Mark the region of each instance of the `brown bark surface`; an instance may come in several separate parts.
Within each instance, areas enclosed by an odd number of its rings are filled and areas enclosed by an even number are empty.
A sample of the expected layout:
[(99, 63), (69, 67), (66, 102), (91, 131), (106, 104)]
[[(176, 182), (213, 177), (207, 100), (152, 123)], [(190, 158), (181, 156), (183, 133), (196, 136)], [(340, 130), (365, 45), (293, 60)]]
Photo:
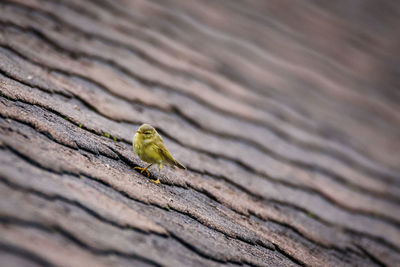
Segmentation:
[[(399, 85), (400, 9), (397, 1), (224, 1), (32, 0), (0, 1), (0, 266), (7, 266), (314, 266), (397, 266), (400, 261), (400, 101)], [(131, 142), (133, 134), (141, 123), (150, 123), (158, 129), (171, 153), (189, 169), (184, 171), (170, 167), (151, 171), (152, 178), (160, 178), (162, 185), (156, 185), (133, 168), (146, 165), (133, 152)]]

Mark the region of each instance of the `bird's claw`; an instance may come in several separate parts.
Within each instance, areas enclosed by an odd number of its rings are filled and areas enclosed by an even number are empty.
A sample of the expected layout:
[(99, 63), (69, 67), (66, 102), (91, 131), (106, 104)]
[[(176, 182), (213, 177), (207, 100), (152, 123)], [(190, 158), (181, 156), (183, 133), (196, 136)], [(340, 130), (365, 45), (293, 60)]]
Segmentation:
[(161, 184), (160, 180), (158, 179), (156, 180), (152, 180), (150, 181), (156, 184)]
[(150, 174), (148, 170), (146, 169), (148, 168), (137, 167), (139, 166), (133, 168), (141, 171), (139, 172), (141, 173), (146, 172), (147, 177), (150, 177)]

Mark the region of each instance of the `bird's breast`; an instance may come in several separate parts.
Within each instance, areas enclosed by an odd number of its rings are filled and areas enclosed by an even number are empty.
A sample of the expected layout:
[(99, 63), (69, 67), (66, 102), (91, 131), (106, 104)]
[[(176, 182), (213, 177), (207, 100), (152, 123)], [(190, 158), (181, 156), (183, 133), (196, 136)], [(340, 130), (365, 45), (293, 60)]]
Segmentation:
[(135, 153), (139, 155), (139, 158), (142, 152), (142, 148), (143, 146), (142, 142), (142, 138), (140, 137), (138, 133), (137, 132), (134, 136), (133, 141), (133, 145)]

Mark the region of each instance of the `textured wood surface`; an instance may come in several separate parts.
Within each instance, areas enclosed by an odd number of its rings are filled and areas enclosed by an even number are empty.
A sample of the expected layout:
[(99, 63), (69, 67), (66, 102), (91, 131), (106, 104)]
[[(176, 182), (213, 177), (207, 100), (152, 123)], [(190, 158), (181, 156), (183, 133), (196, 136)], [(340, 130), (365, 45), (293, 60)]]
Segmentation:
[[(397, 266), (400, 261), (400, 136), (399, 52), (400, 5), (395, 1), (338, 1), (326, 3), (319, 1), (222, 1), (34, 0), (0, 1), (0, 266), (287, 266)], [(134, 131), (145, 121), (159, 130), (172, 154), (187, 167), (187, 171), (166, 167), (161, 173), (152, 170), (152, 177), (160, 178), (162, 185), (155, 185), (133, 168), (144, 165), (133, 152), (131, 142)]]

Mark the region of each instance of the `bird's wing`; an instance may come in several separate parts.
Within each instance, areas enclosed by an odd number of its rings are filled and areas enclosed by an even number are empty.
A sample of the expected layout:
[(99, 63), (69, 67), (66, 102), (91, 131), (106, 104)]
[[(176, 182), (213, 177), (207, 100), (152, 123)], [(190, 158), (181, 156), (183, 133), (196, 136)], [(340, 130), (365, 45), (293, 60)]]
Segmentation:
[(160, 135), (158, 135), (154, 143), (156, 145), (159, 152), (167, 163), (178, 166), (179, 168), (186, 169), (186, 167), (173, 158), (173, 157), (165, 146), (165, 145)]
[(160, 136), (155, 137), (157, 138), (156, 142), (152, 143), (156, 146), (156, 148), (166, 162), (171, 164), (175, 164), (176, 161), (175, 160), (170, 153), (163, 142), (163, 141)]

